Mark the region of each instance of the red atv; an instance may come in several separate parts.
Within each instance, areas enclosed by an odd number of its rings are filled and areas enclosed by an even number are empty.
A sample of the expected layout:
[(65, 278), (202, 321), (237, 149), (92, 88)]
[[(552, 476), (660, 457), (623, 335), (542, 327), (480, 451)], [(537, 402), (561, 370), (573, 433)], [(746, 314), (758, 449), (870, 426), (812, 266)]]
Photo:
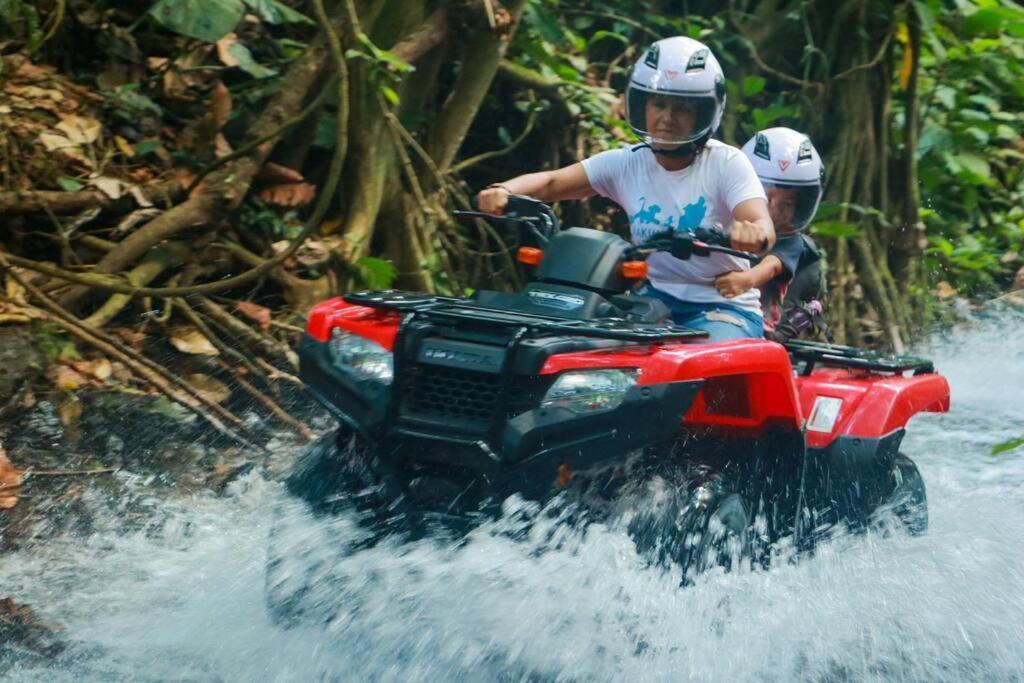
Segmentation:
[(926, 359), (880, 355), (847, 347), (797, 341), (782, 345), (758, 338), (706, 344), (706, 334), (671, 324), (664, 303), (631, 293), (646, 273), (644, 258), (657, 249), (681, 258), (699, 258), (715, 251), (758, 259), (723, 246), (721, 234), (666, 234), (638, 247), (610, 233), (576, 227), (560, 232), (550, 207), (529, 198), (512, 196), (505, 218), (468, 214), (518, 224), (537, 247), (520, 249), (520, 259), (535, 264), (534, 279), (520, 292), (479, 291), (466, 298), (395, 292), (365, 292), (328, 300), (313, 309), (299, 351), (302, 379), (342, 424), (337, 433), (313, 447), (288, 480), (288, 489), (318, 514), (356, 507), (364, 524), (381, 532), (427, 519), (469, 520), (496, 511), (512, 493), (543, 502), (562, 492), (582, 500), (641, 499), (628, 523), (639, 549), (654, 559), (697, 569), (721, 562), (726, 549), (752, 554), (785, 535), (806, 546), (820, 530), (842, 522), (857, 529), (867, 526), (878, 509), (888, 507), (912, 534), (927, 528), (925, 486), (913, 462), (899, 451), (906, 421), (920, 411), (948, 411), (949, 386)]

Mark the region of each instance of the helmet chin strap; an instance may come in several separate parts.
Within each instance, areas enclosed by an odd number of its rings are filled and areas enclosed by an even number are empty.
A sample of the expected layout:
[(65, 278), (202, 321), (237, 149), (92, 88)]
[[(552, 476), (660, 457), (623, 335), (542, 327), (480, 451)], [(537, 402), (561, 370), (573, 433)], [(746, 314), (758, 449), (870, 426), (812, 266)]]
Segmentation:
[(668, 149), (662, 149), (653, 147), (650, 143), (644, 142), (633, 148), (633, 152), (645, 148), (651, 149), (654, 154), (670, 158), (681, 158), (695, 155), (700, 148), (693, 142), (686, 143), (676, 147)]

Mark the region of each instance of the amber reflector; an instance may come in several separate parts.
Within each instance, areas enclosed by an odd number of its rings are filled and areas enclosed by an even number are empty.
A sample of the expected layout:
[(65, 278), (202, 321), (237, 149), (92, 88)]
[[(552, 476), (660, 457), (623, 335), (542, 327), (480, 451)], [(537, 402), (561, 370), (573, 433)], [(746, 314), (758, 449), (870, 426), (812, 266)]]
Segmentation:
[(622, 263), (621, 270), (623, 277), (630, 279), (641, 279), (647, 276), (648, 268), (646, 261), (627, 261)]
[(543, 250), (533, 247), (520, 247), (517, 254), (517, 260), (522, 263), (529, 266), (537, 266), (542, 261), (543, 255)]

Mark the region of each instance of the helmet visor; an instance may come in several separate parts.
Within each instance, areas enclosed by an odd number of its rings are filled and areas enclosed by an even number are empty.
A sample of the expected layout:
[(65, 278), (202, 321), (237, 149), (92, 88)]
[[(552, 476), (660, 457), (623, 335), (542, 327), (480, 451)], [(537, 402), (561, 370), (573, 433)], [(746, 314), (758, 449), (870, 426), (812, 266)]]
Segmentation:
[(711, 129), (717, 113), (717, 102), (714, 97), (687, 95), (676, 93), (646, 91), (630, 83), (627, 92), (627, 113), (630, 127), (650, 143), (659, 143), (671, 145), (681, 145), (697, 140)]
[(799, 185), (761, 181), (767, 195), (769, 211), (776, 228), (779, 233), (804, 231), (808, 227), (816, 212), (822, 196), (821, 184)]

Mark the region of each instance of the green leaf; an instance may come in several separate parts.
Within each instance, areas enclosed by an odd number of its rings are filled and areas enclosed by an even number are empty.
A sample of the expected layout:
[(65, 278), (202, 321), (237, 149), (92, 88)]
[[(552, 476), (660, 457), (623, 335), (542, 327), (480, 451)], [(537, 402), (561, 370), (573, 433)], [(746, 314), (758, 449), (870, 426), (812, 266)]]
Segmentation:
[(950, 110), (954, 109), (956, 100), (956, 90), (947, 86), (941, 86), (936, 89), (935, 94), (936, 99), (947, 109)]
[(157, 140), (144, 140), (135, 145), (135, 157), (142, 157), (156, 150), (162, 144)]
[(611, 31), (603, 30), (597, 30), (590, 38), (587, 42), (587, 47), (591, 47), (602, 40), (606, 39), (610, 39), (618, 41), (626, 45), (630, 44), (629, 39), (623, 34)]
[(529, 5), (526, 12), (529, 25), (536, 30), (538, 35), (547, 42), (562, 45), (566, 43), (565, 29), (555, 16), (542, 6), (540, 2), (533, 1)]
[(228, 52), (232, 57), (238, 61), (238, 67), (255, 78), (259, 79), (268, 78), (278, 74), (276, 70), (263, 66), (256, 61), (247, 47), (241, 43), (233, 42), (228, 46)]
[(398, 93), (392, 88), (382, 84), (380, 87), (381, 92), (387, 101), (393, 106), (398, 106), (400, 101)]
[(103, 93), (111, 100), (119, 114), (130, 120), (149, 115), (162, 118), (163, 112), (162, 108), (146, 95), (138, 90), (140, 85), (133, 83), (121, 86), (111, 93)]
[(1004, 16), (1002, 12), (997, 8), (980, 10), (970, 15), (965, 18), (962, 25), (964, 32), (970, 35), (977, 35), (983, 33), (991, 33), (999, 30), (1003, 24)]
[(232, 31), (243, 17), (245, 6), (242, 0), (159, 0), (149, 11), (150, 15), (169, 30), (207, 42), (213, 43)]
[(954, 154), (953, 158), (957, 164), (971, 173), (987, 180), (991, 178), (991, 170), (988, 161), (979, 155), (968, 153), (955, 155)]
[(856, 224), (848, 222), (834, 221), (823, 221), (812, 224), (811, 230), (814, 234), (834, 238), (845, 238), (857, 236), (860, 232), (860, 227)]
[(276, 0), (245, 0), (245, 4), (262, 19), (268, 23), (276, 25), (285, 24), (298, 24), (315, 25), (314, 21), (305, 15)]
[(1014, 450), (1024, 445), (1024, 437), (1018, 438), (1009, 440), (996, 445), (992, 448), (991, 455), (997, 455)]
[(57, 183), (64, 191), (71, 192), (77, 192), (83, 189), (84, 185), (76, 180), (72, 178), (64, 176), (57, 179)]
[(746, 76), (742, 82), (742, 89), (744, 96), (750, 97), (759, 93), (763, 90), (767, 82), (765, 78), (758, 76)]
[(935, 24), (935, 14), (925, 1), (919, 0), (913, 0), (913, 5), (921, 24), (922, 30), (927, 33), (931, 31)]
[(1015, 129), (1004, 124), (999, 124), (996, 129), (996, 136), (1001, 139), (1009, 141), (1014, 141), (1020, 138), (1019, 132)]
[(374, 257), (364, 256), (357, 260), (356, 265), (359, 267), (363, 282), (366, 287), (370, 289), (386, 289), (391, 286), (397, 273), (394, 265), (388, 261)]

